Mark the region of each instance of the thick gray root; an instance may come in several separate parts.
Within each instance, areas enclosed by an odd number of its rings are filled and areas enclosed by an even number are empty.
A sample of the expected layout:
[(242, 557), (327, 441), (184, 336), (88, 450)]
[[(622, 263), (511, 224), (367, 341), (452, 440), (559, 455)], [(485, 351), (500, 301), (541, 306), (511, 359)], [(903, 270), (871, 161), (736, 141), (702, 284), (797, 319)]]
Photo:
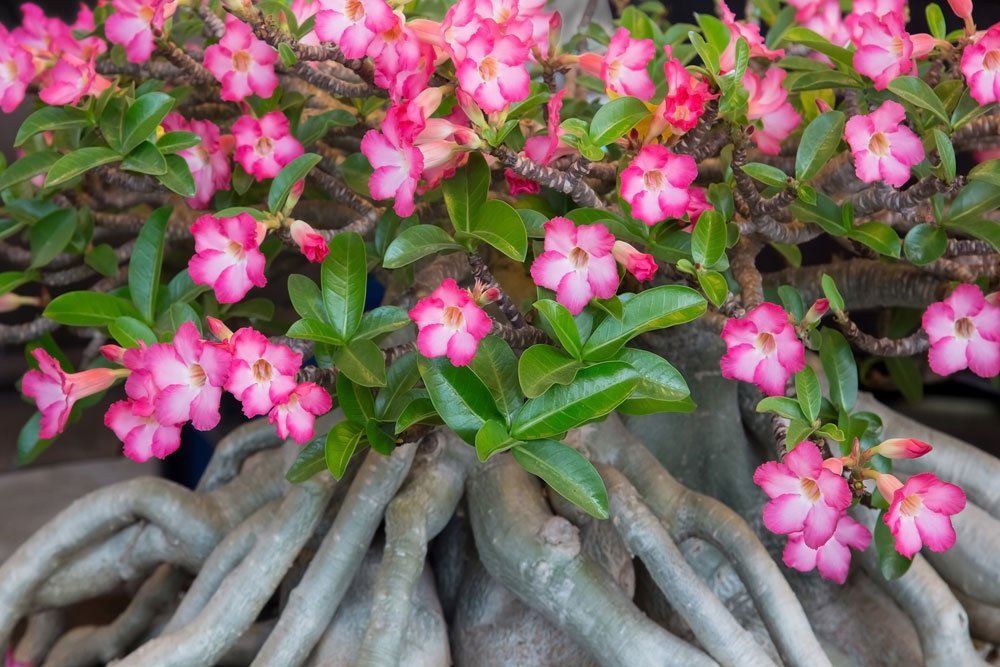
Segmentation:
[(223, 485), (237, 476), (245, 461), (256, 452), (281, 446), (284, 442), (277, 434), (275, 428), (267, 419), (260, 418), (246, 423), (234, 429), (219, 441), (197, 487), (199, 491), (210, 491)]
[(938, 572), (951, 585), (966, 594), (971, 595), (991, 605), (1000, 606), (1000, 523), (975, 504), (969, 503), (963, 511), (952, 518), (958, 539), (952, 548), (942, 553), (927, 552), (926, 557)]
[(710, 542), (724, 553), (733, 565), (746, 585), (784, 660), (790, 665), (808, 667), (829, 664), (798, 599), (765, 548), (751, 528), (733, 511), (717, 500), (694, 492), (677, 482), (644, 446), (637, 441), (615, 415), (600, 425), (585, 427), (571, 436), (594, 460), (613, 466), (622, 472), (635, 487), (643, 499), (664, 523), (674, 539), (679, 541), (693, 534)]
[(44, 611), (33, 614), (28, 618), (25, 630), (13, 653), (14, 661), (31, 665), (41, 664), (50, 649), (65, 629), (66, 621), (66, 614), (64, 610), (57, 609)]
[(122, 667), (196, 667), (213, 663), (222, 657), (251, 626), (268, 600), (275, 591), (302, 547), (312, 534), (333, 492), (334, 480), (328, 476), (320, 475), (288, 491), (266, 532), (258, 537), (256, 544), (239, 566), (229, 574), (209, 603), (191, 623), (179, 630), (148, 642), (117, 664)]
[(167, 565), (163, 565), (138, 590), (127, 607), (111, 624), (104, 626), (79, 626), (63, 636), (53, 648), (42, 667), (83, 667), (94, 664), (106, 664), (119, 657), (147, 631), (158, 614), (174, 603), (179, 592), (189, 577)]
[(970, 630), (973, 637), (996, 644), (1000, 644), (1000, 607), (992, 606), (972, 597), (956, 591), (956, 597), (969, 615)]
[(763, 649), (739, 623), (692, 569), (673, 540), (653, 513), (642, 501), (635, 489), (622, 474), (607, 466), (601, 466), (600, 471), (608, 487), (612, 521), (633, 552), (643, 561), (653, 578), (672, 606), (683, 618), (703, 648), (722, 665), (729, 667), (774, 667), (775, 664)]
[(718, 664), (705, 654), (660, 628), (638, 610), (600, 567), (582, 555), (577, 528), (564, 518), (553, 515), (544, 502), (539, 483), (519, 467), (508, 454), (500, 454), (475, 470), (469, 484), (469, 506), (476, 542), (482, 562), (493, 576), (528, 604), (562, 628), (604, 665), (633, 667), (675, 665), (696, 666)]
[(356, 662), (357, 667), (395, 667), (400, 664), (406, 631), (412, 612), (410, 600), (425, 565), (429, 542), (445, 527), (461, 498), (469, 469), (476, 463), (474, 450), (449, 432), (436, 439), (434, 450), (418, 454), (406, 484), (389, 505), (385, 515), (385, 549), (375, 587), (369, 623)]
[(415, 455), (416, 443), (409, 443), (397, 448), (389, 458), (371, 451), (358, 473), (332, 527), (324, 539), (300, 582), (291, 593), (277, 625), (254, 662), (254, 666), (280, 665), (292, 667), (302, 664), (326, 629), (358, 568), (382, 519), (384, 511), (405, 478)]

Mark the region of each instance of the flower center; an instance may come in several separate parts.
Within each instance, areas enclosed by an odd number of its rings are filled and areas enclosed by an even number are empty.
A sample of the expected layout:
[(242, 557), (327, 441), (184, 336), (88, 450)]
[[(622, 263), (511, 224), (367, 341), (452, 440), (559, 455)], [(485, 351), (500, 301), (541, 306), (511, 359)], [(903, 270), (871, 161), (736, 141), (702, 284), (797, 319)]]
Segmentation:
[(770, 355), (775, 352), (777, 345), (773, 334), (767, 332), (763, 332), (758, 334), (755, 345), (758, 349), (766, 355)]
[(973, 321), (968, 317), (964, 317), (955, 322), (955, 332), (959, 337), (968, 339), (972, 337), (976, 330)]
[(488, 56), (481, 61), (479, 65), (479, 70), (481, 77), (485, 80), (494, 80), (497, 76), (498, 68), (498, 64), (495, 58)]
[(273, 148), (273, 143), (271, 139), (267, 137), (260, 137), (255, 144), (256, 152), (261, 155), (265, 155), (270, 154)]
[(444, 309), (442, 316), (442, 320), (445, 325), (446, 326), (457, 329), (462, 327), (464, 323), (464, 317), (461, 309), (456, 306), (449, 306)]
[(365, 17), (364, 8), (362, 0), (348, 0), (345, 4), (345, 16), (351, 21), (357, 23)]
[(250, 55), (246, 50), (235, 51), (232, 57), (233, 66), (235, 71), (243, 73), (248, 72), (253, 61)]
[(900, 507), (900, 511), (906, 516), (911, 517), (916, 515), (919, 511), (922, 505), (922, 502), (920, 496), (916, 494), (912, 494), (905, 497), (902, 501)]
[(586, 251), (579, 247), (574, 247), (569, 253), (568, 258), (574, 268), (579, 269), (586, 268), (589, 262), (589, 255)]
[(198, 364), (192, 364), (189, 368), (190, 383), (195, 386), (202, 386), (205, 384), (207, 377), (203, 368)]
[(904, 48), (904, 42), (902, 37), (896, 37), (892, 39), (890, 51), (897, 58), (902, 56)]
[(244, 255), (244, 249), (241, 244), (234, 240), (230, 240), (227, 245), (227, 252), (231, 255), (238, 260), (243, 259)]
[(665, 180), (662, 172), (658, 170), (652, 170), (644, 173), (643, 176), (643, 181), (647, 190), (658, 190), (663, 188)]
[(884, 133), (877, 132), (871, 136), (868, 148), (870, 152), (880, 157), (889, 154), (890, 143)]
[(984, 58), (984, 66), (986, 70), (993, 71), (1000, 70), (1000, 49), (995, 49), (987, 52)]
[(258, 359), (253, 365), (251, 370), (255, 381), (258, 383), (266, 382), (270, 381), (272, 374), (272, 365), (264, 359)]
[(800, 481), (801, 492), (803, 496), (807, 498), (810, 502), (815, 503), (821, 499), (821, 494), (820, 489), (816, 481), (810, 478), (802, 478)]
[(141, 20), (147, 23), (151, 22), (155, 15), (155, 9), (150, 6), (144, 6), (139, 9), (138, 16)]

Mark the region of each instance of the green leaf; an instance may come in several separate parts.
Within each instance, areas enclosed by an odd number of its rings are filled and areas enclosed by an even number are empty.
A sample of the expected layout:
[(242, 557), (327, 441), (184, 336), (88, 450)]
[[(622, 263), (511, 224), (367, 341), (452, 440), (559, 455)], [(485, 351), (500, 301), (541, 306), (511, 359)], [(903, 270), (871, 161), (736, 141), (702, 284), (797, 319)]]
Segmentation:
[(1000, 222), (992, 220), (963, 220), (962, 222), (956, 223), (950, 223), (950, 227), (954, 228), (982, 240), (989, 242), (996, 250), (1000, 251)]
[(812, 423), (818, 419), (822, 401), (822, 395), (818, 379), (811, 367), (807, 366), (795, 376), (795, 383), (797, 400), (806, 421)]
[(124, 116), (122, 138), (121, 153), (128, 154), (141, 143), (149, 138), (160, 124), (175, 102), (174, 98), (164, 92), (151, 92), (140, 96), (129, 106)]
[(31, 253), (31, 262), (28, 268), (35, 268), (47, 265), (50, 261), (65, 249), (75, 233), (77, 223), (75, 211), (70, 209), (58, 209), (38, 220), (31, 226), (29, 234)]
[(948, 241), (947, 234), (943, 228), (925, 223), (921, 223), (912, 228), (907, 234), (904, 241), (904, 251), (907, 258), (915, 264), (920, 265), (926, 264), (934, 261), (942, 256), (946, 250)]
[(798, 402), (796, 400), (782, 396), (770, 396), (760, 400), (756, 407), (756, 411), (760, 413), (771, 412), (790, 420), (799, 420), (805, 422), (807, 421)]
[(341, 345), (344, 343), (330, 325), (325, 322), (311, 318), (304, 318), (293, 323), (286, 333), (288, 337), (336, 345)]
[(627, 96), (614, 99), (600, 107), (594, 115), (589, 132), (590, 140), (595, 146), (602, 147), (612, 143), (626, 134), (637, 124), (650, 115), (650, 111), (642, 101), (636, 98)]
[(698, 25), (701, 29), (707, 41), (717, 52), (721, 53), (725, 51), (730, 41), (730, 30), (724, 23), (714, 16), (708, 14), (696, 13), (695, 18)]
[(583, 424), (599, 419), (612, 411), (629, 396), (639, 381), (639, 374), (626, 362), (610, 361), (581, 369), (570, 385), (555, 385), (539, 397), (528, 400), (514, 418), (511, 429), (511, 435), (516, 438), (526, 440), (554, 437)]
[(122, 171), (128, 171), (156, 176), (161, 176), (167, 173), (167, 164), (165, 158), (154, 144), (149, 141), (144, 141), (125, 157), (121, 164)]
[(706, 268), (710, 268), (719, 262), (725, 254), (727, 235), (726, 223), (719, 211), (707, 210), (702, 213), (691, 234), (692, 254), (695, 262)]
[(868, 222), (854, 227), (848, 234), (849, 238), (856, 240), (884, 255), (896, 258), (900, 257), (901, 242), (897, 233), (893, 228), (884, 223), (876, 222)]
[(357, 124), (357, 120), (351, 112), (344, 109), (335, 109), (317, 114), (305, 119), (300, 123), (297, 134), (298, 139), (303, 146), (311, 145), (323, 137), (331, 127), (349, 127)]
[(543, 328), (555, 338), (569, 354), (579, 359), (582, 347), (582, 343), (576, 323), (566, 307), (552, 300), (545, 299), (534, 302), (533, 306), (541, 315)]
[(941, 168), (944, 175), (944, 180), (950, 183), (955, 179), (957, 171), (957, 166), (955, 150), (951, 141), (947, 134), (939, 129), (935, 128), (933, 134), (935, 142), (935, 146), (941, 161)]
[(395, 306), (381, 306), (363, 314), (359, 327), (354, 336), (357, 339), (373, 339), (388, 333), (396, 331), (408, 325), (411, 321), (406, 310)]
[(847, 116), (843, 112), (832, 110), (817, 116), (805, 129), (802, 135), (796, 156), (795, 174), (797, 179), (801, 181), (808, 181), (822, 169), (836, 153), (841, 141)]
[(809, 29), (799, 26), (788, 29), (784, 36), (784, 41), (803, 45), (828, 56), (837, 63), (845, 67), (849, 70), (853, 70), (853, 54), (850, 50), (834, 45), (828, 40)]
[(836, 285), (832, 277), (824, 273), (821, 278), (821, 286), (825, 297), (829, 302), (829, 307), (836, 313), (845, 310), (845, 302)]
[(351, 232), (335, 235), (329, 244), (329, 254), (322, 264), (321, 271), (321, 284), (324, 303), (331, 328), (343, 344), (349, 341), (357, 330), (363, 313), (367, 288), (367, 267), (364, 242), (359, 234)]
[(364, 427), (358, 423), (347, 421), (340, 421), (327, 434), (324, 453), (326, 466), (334, 478), (338, 480), (342, 478), (351, 459), (357, 451), (361, 438), (364, 433)]
[(794, 93), (799, 92), (834, 89), (852, 88), (857, 89), (865, 87), (860, 78), (856, 75), (835, 70), (824, 70), (818, 71), (812, 71), (801, 74), (790, 80), (789, 90)]
[(404, 407), (396, 421), (395, 433), (398, 434), (416, 424), (440, 424), (441, 420), (431, 400), (425, 397), (418, 397)]
[(608, 500), (607, 491), (600, 476), (589, 461), (573, 449), (562, 443), (552, 440), (541, 440), (514, 447), (511, 451), (515, 460), (522, 468), (544, 480), (552, 489), (590, 515), (600, 519), (608, 519)]
[(388, 269), (400, 268), (426, 256), (452, 250), (460, 250), (464, 248), (459, 244), (442, 228), (432, 225), (416, 225), (405, 230), (391, 242), (385, 253), (383, 260), (383, 266)]
[(717, 307), (721, 306), (725, 301), (729, 293), (729, 286), (724, 276), (720, 273), (716, 271), (702, 271), (698, 273), (698, 281), (710, 302)]
[(293, 307), (300, 317), (325, 323), (326, 314), (320, 290), (314, 281), (302, 274), (291, 274), (288, 278), (288, 292)]
[(921, 369), (913, 358), (899, 357), (891, 357), (884, 360), (890, 376), (897, 388), (910, 403), (917, 403), (923, 399), (923, 381)]
[(140, 342), (150, 345), (158, 343), (156, 335), (145, 323), (132, 317), (122, 316), (108, 324), (109, 333), (120, 345), (127, 348), (138, 347)]
[(337, 400), (347, 420), (356, 423), (364, 423), (375, 417), (374, 399), (371, 392), (368, 388), (360, 386), (351, 381), (345, 374), (338, 374), (335, 383)]
[(370, 446), (377, 452), (386, 456), (391, 455), (397, 444), (396, 439), (385, 431), (384, 426), (374, 421), (368, 421), (365, 425), (364, 430)]
[(1000, 187), (1000, 159), (992, 159), (980, 163), (974, 166), (970, 171), (968, 175), (968, 180), (973, 181), (981, 181), (993, 184)]
[(386, 372), (384, 355), (375, 343), (366, 339), (358, 339), (334, 352), (333, 359), (334, 363), (340, 372), (346, 375), (357, 384), (368, 387), (381, 387), (386, 385)]
[(525, 350), (518, 361), (517, 372), (519, 383), (522, 391), (529, 398), (540, 396), (554, 384), (566, 385), (573, 381), (582, 365), (578, 360), (567, 356), (555, 347), (542, 344), (536, 344)]
[(53, 106), (46, 106), (30, 114), (23, 122), (15, 137), (13, 147), (20, 147), (23, 143), (36, 134), (47, 131), (54, 131), (78, 127), (93, 126), (93, 120), (90, 114), (85, 110), (73, 107)]
[(503, 339), (490, 335), (481, 340), (475, 356), (469, 363), (469, 367), (488, 389), (493, 397), (500, 412), (510, 417), (521, 405), (523, 401), (518, 383), (517, 368), (517, 361), (511, 348)]
[(912, 563), (912, 559), (907, 558), (898, 552), (895, 547), (895, 539), (883, 518), (886, 512), (882, 511), (876, 520), (873, 536), (881, 573), (885, 579), (890, 581), (898, 578), (905, 574)]
[(96, 167), (116, 161), (121, 159), (118, 153), (106, 147), (94, 146), (79, 149), (60, 158), (49, 168), (44, 184), (45, 188), (52, 188), (67, 182)]
[(834, 404), (846, 411), (850, 411), (856, 403), (858, 387), (858, 376), (857, 367), (849, 344), (841, 333), (831, 328), (823, 328), (822, 333), (822, 345), (820, 349), (820, 357), (829, 388), (830, 397)]
[(478, 153), (472, 153), (466, 166), (461, 169), (451, 178), (444, 181), (441, 187), (447, 210), (456, 231), (468, 233), (472, 228), (477, 211), (487, 200), (490, 181), (490, 172), (484, 158)]
[(777, 288), (778, 295), (784, 308), (790, 313), (795, 320), (801, 320), (807, 312), (801, 296), (795, 288), (789, 285), (782, 285)]
[(770, 186), (784, 188), (788, 182), (788, 177), (786, 173), (777, 167), (762, 163), (752, 162), (739, 166), (739, 169), (756, 180)]
[(102, 275), (110, 277), (116, 275), (118, 270), (118, 260), (114, 248), (108, 244), (99, 244), (86, 252), (84, 258), (85, 264)]
[(105, 326), (123, 316), (129, 316), (141, 320), (142, 316), (130, 301), (106, 293), (83, 291), (77, 291), (60, 295), (50, 302), (43, 313), (45, 317), (61, 324), (76, 326)]
[(676, 285), (665, 285), (643, 291), (625, 303), (623, 319), (607, 318), (595, 329), (583, 347), (583, 358), (590, 360), (601, 360), (610, 358), (629, 340), (639, 334), (688, 322), (702, 315), (707, 307), (705, 299), (693, 289)]
[[(100, 117), (99, 126), (102, 135), (110, 148), (117, 152), (128, 152), (122, 151), (124, 118), (127, 108), (127, 104), (124, 98), (120, 96), (114, 96), (109, 98)], [(114, 85), (110, 89), (115, 89)]]
[(900, 76), (890, 80), (887, 87), (893, 93), (901, 99), (920, 108), (928, 110), (947, 125), (951, 122), (941, 101), (930, 86), (920, 78), (911, 76)]
[(925, 8), (925, 15), (930, 32), (935, 39), (941, 40), (945, 39), (947, 32), (946, 24), (944, 16), (940, 6), (935, 3), (929, 3)]
[(172, 278), (164, 291), (161, 291), (158, 300), (157, 314), (161, 313), (174, 303), (189, 303), (208, 290), (207, 286), (195, 284), (186, 268)]
[(6, 190), (10, 187), (48, 171), (60, 158), (60, 154), (51, 150), (46, 150), (28, 154), (10, 165), (0, 175), (0, 191)]
[(166, 133), (157, 140), (156, 146), (164, 155), (176, 153), (183, 150), (197, 146), (202, 142), (201, 137), (193, 132), (181, 131), (174, 131)]
[(527, 237), (525, 225), (515, 209), (505, 202), (500, 200), (488, 200), (477, 209), (474, 213), (473, 225), (469, 235), (487, 243), (509, 257), (517, 261), (523, 261), (527, 251)]
[(129, 263), (128, 276), (129, 290), (133, 301), (147, 321), (152, 321), (155, 313), (155, 306), (159, 287), (164, 248), (165, 233), (172, 211), (171, 207), (162, 207), (153, 212), (140, 231)]
[(157, 177), (160, 183), (170, 190), (184, 197), (193, 197), (196, 193), (196, 186), (192, 175), (185, 159), (178, 155), (164, 155), (167, 166), (167, 171), (162, 175)]
[(692, 412), (696, 407), (690, 396), (690, 391), (681, 373), (658, 354), (634, 348), (623, 348), (616, 359), (630, 364), (638, 372), (639, 382), (632, 394), (617, 408), (621, 412), (633, 415), (651, 414), (659, 412)]
[(156, 324), (158, 328), (176, 331), (184, 322), (193, 322), (201, 332), (201, 328), (200, 318), (197, 312), (187, 303), (172, 303), (164, 314), (159, 317)]
[(286, 473), (285, 477), (287, 481), (293, 484), (300, 484), (310, 479), (320, 472), (327, 470), (326, 457), (326, 437), (317, 437), (308, 443), (299, 454), (295, 461)]
[(41, 413), (36, 411), (25, 424), (20, 431), (16, 443), (18, 465), (27, 465), (33, 461), (53, 443), (54, 439), (39, 439)]
[(977, 179), (969, 183), (963, 188), (952, 202), (948, 213), (943, 222), (947, 226), (959, 225), (981, 217), (987, 213), (1000, 208), (1000, 187), (984, 180)]
[(272, 182), (267, 199), (268, 210), (273, 213), (283, 212), (289, 196), (296, 183), (304, 179), (312, 168), (322, 160), (321, 156), (313, 153), (305, 153), (284, 166)]
[(469, 368), (452, 366), (448, 360), (443, 358), (429, 359), (421, 357), (417, 361), (421, 376), (436, 410), (444, 421), (457, 435), (470, 444), (474, 444), (476, 434), (485, 422), (491, 420), (504, 421), (489, 390)]
[(291, 47), (286, 43), (279, 43), (278, 48), (279, 56), (282, 64), (286, 67), (293, 67), (297, 62), (297, 57)]
[(0, 273), (0, 295), (5, 294), (14, 290), (18, 287), (36, 279), (35, 272), (8, 271)]
[(791, 451), (800, 443), (810, 438), (816, 430), (812, 424), (807, 423), (801, 419), (792, 419), (787, 426), (785, 447), (787, 451)]
[(408, 401), (412, 398), (411, 392), (416, 383), (420, 378), (416, 362), (418, 353), (413, 351), (405, 354), (388, 367), (386, 387), (378, 392), (375, 402), (375, 413), (380, 421), (395, 421)]
[(697, 32), (689, 31), (688, 38), (697, 53), (701, 59), (708, 73), (713, 76), (719, 71), (720, 65), (720, 55), (717, 49), (705, 41)]
[(475, 448), (480, 461), (484, 462), (496, 453), (507, 450), (516, 445), (524, 444), (510, 437), (504, 424), (497, 421), (491, 420), (484, 423), (483, 427), (478, 431), (475, 440)]

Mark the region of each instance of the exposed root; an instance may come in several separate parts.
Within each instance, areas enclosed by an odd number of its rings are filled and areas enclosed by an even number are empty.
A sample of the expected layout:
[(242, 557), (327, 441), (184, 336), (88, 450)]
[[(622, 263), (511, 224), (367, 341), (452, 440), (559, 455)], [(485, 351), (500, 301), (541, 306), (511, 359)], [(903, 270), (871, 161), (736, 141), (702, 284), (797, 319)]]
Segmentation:
[(969, 615), (970, 630), (973, 637), (1000, 645), (1000, 607), (989, 605), (973, 597), (964, 594), (955, 590), (956, 597)]
[(944, 553), (927, 553), (926, 557), (942, 577), (953, 587), (990, 605), (1000, 606), (1000, 564), (997, 557), (1000, 552), (1000, 523), (975, 504), (969, 503), (966, 508), (952, 519), (958, 538), (955, 545)]
[(66, 624), (66, 614), (62, 609), (41, 611), (28, 617), (26, 628), (14, 651), (13, 657), (16, 662), (31, 665), (41, 664), (49, 650), (63, 632)]
[(221, 486), (235, 478), (248, 458), (259, 451), (280, 446), (283, 442), (276, 432), (274, 426), (265, 419), (261, 418), (246, 423), (234, 429), (221, 439), (216, 446), (212, 457), (198, 484), (198, 491), (210, 491)]

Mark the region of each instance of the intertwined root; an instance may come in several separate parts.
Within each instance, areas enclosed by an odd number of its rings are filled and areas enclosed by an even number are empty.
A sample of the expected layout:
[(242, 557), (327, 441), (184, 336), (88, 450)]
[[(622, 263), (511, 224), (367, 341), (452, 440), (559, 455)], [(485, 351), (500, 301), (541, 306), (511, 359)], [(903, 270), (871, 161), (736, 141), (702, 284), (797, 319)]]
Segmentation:
[[(826, 586), (814, 577), (783, 572), (758, 536), (736, 511), (679, 483), (617, 418), (573, 432), (567, 440), (596, 463), (609, 489), (611, 521), (598, 523), (550, 492), (503, 454), (479, 465), (469, 447), (443, 429), (386, 457), (371, 452), (346, 476), (343, 489), (325, 474), (296, 487), (282, 479), (294, 448), (281, 448), (266, 424), (252, 423), (233, 432), (219, 447), (200, 488), (193, 492), (156, 478), (134, 480), (91, 493), (55, 518), (0, 568), (0, 644), (9, 641), (19, 620), (27, 618), (15, 657), (50, 667), (112, 663), (118, 665), (439, 665), (453, 658), (461, 665), (823, 665), (827, 654), (870, 666), (920, 661), (932, 666), (982, 664), (968, 633), (989, 641), (1000, 640), (1000, 606), (996, 602), (996, 490), (988, 481), (1000, 463), (941, 433), (915, 433), (916, 425), (863, 397), (885, 420), (888, 436), (903, 430), (939, 445), (925, 466), (966, 487), (973, 504), (957, 523), (960, 539), (952, 555), (918, 560), (904, 577), (874, 589), (881, 576), (870, 553), (845, 588)], [(66, 628), (62, 608), (124, 588), (132, 594), (129, 606), (109, 625)]]

